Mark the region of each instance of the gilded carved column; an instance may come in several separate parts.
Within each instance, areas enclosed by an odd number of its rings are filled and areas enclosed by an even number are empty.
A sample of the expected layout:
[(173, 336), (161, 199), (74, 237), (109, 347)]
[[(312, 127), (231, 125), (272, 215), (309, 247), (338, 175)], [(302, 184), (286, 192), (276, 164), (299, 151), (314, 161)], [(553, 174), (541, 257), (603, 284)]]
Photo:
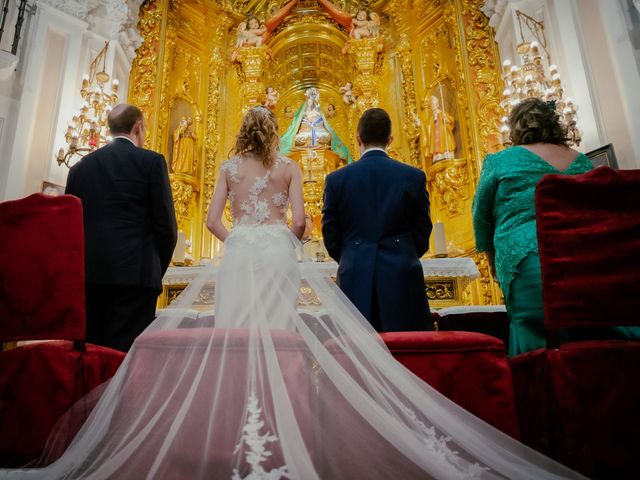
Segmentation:
[(209, 44), (211, 54), (209, 58), (208, 70), (209, 74), (207, 95), (206, 116), (205, 161), (203, 180), (203, 203), (202, 210), (206, 216), (213, 192), (216, 178), (216, 159), (220, 142), (220, 138), (218, 117), (220, 104), (220, 89), (222, 84), (225, 61), (221, 46), (223, 36), (232, 23), (230, 19), (222, 15), (216, 15), (210, 21), (215, 25)]
[(462, 0), (462, 17), (466, 47), (466, 69), (470, 75), (473, 86), (473, 101), (476, 107), (475, 112), (471, 108), (473, 119), (478, 126), (477, 151), (478, 165), (484, 156), (501, 148), (498, 126), (502, 113), (500, 105), (500, 100), (503, 84), (500, 73), (501, 69), (498, 53), (491, 29), (488, 24), (488, 19), (482, 11), (484, 0)]
[[(470, 106), (469, 110), (471, 122), (476, 125), (474, 142), (475, 146), (475, 162), (470, 162), (472, 184), (476, 183), (479, 173), (482, 159), (488, 154), (501, 148), (498, 126), (502, 113), (500, 106), (500, 98), (503, 87), (499, 57), (492, 30), (488, 24), (488, 19), (482, 11), (484, 0), (460, 0), (462, 28), (461, 36), (466, 48), (463, 49), (463, 67), (469, 76)], [(500, 303), (504, 301), (497, 285), (493, 281), (488, 261), (485, 254), (476, 254), (474, 259), (478, 265), (481, 275), (479, 281), (481, 300), (484, 304)]]
[(162, 51), (162, 44), (161, 39), (163, 27), (163, 21), (166, 11), (167, 0), (148, 0), (141, 6), (138, 29), (144, 41), (137, 51), (136, 56), (132, 64), (129, 97), (131, 103), (136, 105), (141, 109), (150, 128), (144, 144), (148, 149), (155, 144), (156, 138), (155, 126), (157, 111), (156, 105), (159, 93), (157, 87), (160, 72), (159, 68)]
[(413, 72), (412, 51), (408, 36), (403, 34), (397, 47), (396, 51), (400, 66), (402, 78), (401, 84), (404, 107), (404, 117), (403, 128), (409, 147), (411, 163), (415, 167), (422, 168), (419, 139), (420, 130), (415, 120), (417, 116), (416, 99), (416, 91)]
[(377, 107), (379, 102), (378, 93), (378, 82), (383, 60), (383, 49), (384, 45), (381, 37), (371, 37), (373, 38), (353, 39), (349, 40), (348, 54), (354, 67), (355, 75), (353, 82), (354, 90), (358, 92), (356, 103), (359, 114), (370, 108)]
[(241, 87), (241, 95), (243, 107), (243, 113), (253, 106), (260, 104), (260, 99), (263, 95), (265, 91), (264, 77), (268, 67), (269, 55), (269, 51), (267, 46), (262, 46), (258, 47), (243, 47), (238, 49), (233, 61), (235, 67), (239, 78)]

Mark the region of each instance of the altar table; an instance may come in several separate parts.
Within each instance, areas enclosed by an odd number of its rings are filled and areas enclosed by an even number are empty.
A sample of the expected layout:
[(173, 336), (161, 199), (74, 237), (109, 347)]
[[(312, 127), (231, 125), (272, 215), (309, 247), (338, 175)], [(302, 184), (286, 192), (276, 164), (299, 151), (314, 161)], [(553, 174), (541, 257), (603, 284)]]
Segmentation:
[[(456, 258), (437, 258), (421, 259), (424, 275), (425, 287), (431, 308), (440, 308), (463, 305), (462, 293), (469, 284), (480, 275), (474, 260), (466, 256)], [(163, 308), (169, 305), (196, 276), (204, 270), (206, 266), (175, 266), (169, 268), (163, 279), (163, 291), (158, 303), (158, 308)], [(335, 278), (337, 267), (337, 262), (304, 262), (304, 269), (310, 269)], [(196, 306), (205, 309), (211, 309), (214, 304), (215, 285), (209, 287), (202, 290)], [(312, 295), (308, 286), (303, 283), (301, 287), (300, 304), (304, 305), (308, 302), (313, 302)]]

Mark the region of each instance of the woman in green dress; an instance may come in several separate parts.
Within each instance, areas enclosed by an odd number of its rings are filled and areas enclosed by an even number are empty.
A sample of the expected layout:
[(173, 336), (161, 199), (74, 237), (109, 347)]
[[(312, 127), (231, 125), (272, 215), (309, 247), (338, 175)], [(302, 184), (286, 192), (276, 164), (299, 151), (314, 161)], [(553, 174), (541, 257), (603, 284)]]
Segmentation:
[[(541, 274), (536, 231), (535, 190), (537, 184), (545, 174), (559, 174), (574, 175), (584, 173), (592, 169), (592, 165), (588, 157), (568, 146), (567, 132), (555, 110), (555, 104), (532, 98), (523, 101), (513, 109), (509, 118), (513, 147), (487, 156), (484, 161), (473, 204), (473, 221), (477, 252), (487, 252), (494, 273), (501, 286), (510, 320), (509, 354), (514, 356), (546, 345), (543, 317)], [(637, 329), (619, 328), (616, 336), (632, 337)], [(568, 339), (568, 332), (563, 332), (563, 338)]]

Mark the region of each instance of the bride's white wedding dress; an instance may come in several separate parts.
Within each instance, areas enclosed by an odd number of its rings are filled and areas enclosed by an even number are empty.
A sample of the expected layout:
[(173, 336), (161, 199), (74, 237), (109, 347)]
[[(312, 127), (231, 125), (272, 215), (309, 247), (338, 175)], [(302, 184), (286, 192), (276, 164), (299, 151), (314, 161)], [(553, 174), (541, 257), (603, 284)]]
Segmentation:
[[(580, 478), (578, 474), (533, 451), (453, 404), (394, 360), (380, 338), (329, 278), (314, 274), (314, 269), (298, 262), (295, 249), (299, 245), (283, 221), (288, 203), (288, 186), (283, 178), (290, 161), (283, 156), (268, 170), (257, 162), (236, 157), (224, 163), (235, 226), (225, 243), (225, 252), (219, 267), (209, 265), (137, 340), (115, 376), (104, 388), (93, 411), (62, 456), (45, 468), (0, 471), (1, 478), (190, 479), (350, 479), (412, 479), (511, 478), (515, 479)], [(60, 423), (49, 447), (49, 460), (59, 454), (59, 444), (66, 446), (67, 426), (87, 403), (81, 403)], [(215, 312), (206, 312), (199, 307), (215, 289)], [(302, 281), (306, 291), (307, 309), (296, 307)]]

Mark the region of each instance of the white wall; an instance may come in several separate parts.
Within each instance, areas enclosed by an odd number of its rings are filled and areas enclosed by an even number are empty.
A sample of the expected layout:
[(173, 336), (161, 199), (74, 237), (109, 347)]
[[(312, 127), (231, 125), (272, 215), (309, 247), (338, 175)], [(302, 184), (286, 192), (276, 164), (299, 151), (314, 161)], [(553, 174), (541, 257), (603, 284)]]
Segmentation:
[[(515, 46), (521, 41), (520, 32), (515, 11), (519, 10), (543, 22), (552, 62), (558, 65), (566, 96), (574, 98), (578, 107), (578, 126), (582, 132), (583, 140), (579, 150), (588, 151), (613, 142), (621, 168), (640, 168), (640, 108), (640, 96), (637, 92), (640, 87), (640, 68), (637, 61), (639, 57), (637, 46), (632, 45), (628, 19), (640, 17), (626, 15), (623, 8), (628, 8), (631, 0), (485, 0), (485, 11), (490, 17), (490, 23), (496, 30), (496, 37), (502, 57), (514, 60)], [(525, 41), (531, 41), (534, 36), (524, 27)]]
[[(10, 71), (7, 79), (0, 82), (0, 200), (19, 198), (41, 190), (42, 181), (65, 185), (68, 167), (56, 165), (55, 154), (61, 147), (66, 147), (64, 136), (67, 124), (83, 103), (80, 94), (82, 74), (88, 73), (90, 63), (108, 40), (109, 47), (105, 71), (112, 77), (120, 80), (120, 100), (125, 102), (131, 62), (140, 40), (135, 29), (141, 0), (96, 0), (90, 3), (83, 0), (31, 0), (36, 6), (35, 15), (27, 15), (22, 34), (15, 72)], [(13, 39), (14, 11), (7, 18), (7, 28), (0, 47), (9, 49)], [(14, 1), (9, 4), (15, 9)]]

